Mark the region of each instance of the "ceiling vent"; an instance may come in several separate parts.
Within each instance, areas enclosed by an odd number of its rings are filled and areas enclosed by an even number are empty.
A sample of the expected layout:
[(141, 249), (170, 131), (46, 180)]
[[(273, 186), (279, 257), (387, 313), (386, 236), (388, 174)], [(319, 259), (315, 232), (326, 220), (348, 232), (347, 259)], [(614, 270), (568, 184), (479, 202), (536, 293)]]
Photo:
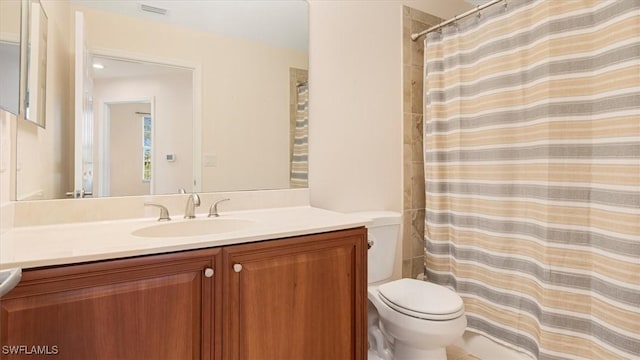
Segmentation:
[(168, 11), (165, 9), (148, 5), (142, 4), (140, 4), (140, 9), (143, 11), (149, 12), (161, 15), (166, 15)]
[(488, 0), (464, 0), (468, 3), (472, 5), (477, 6), (483, 5), (488, 2), (490, 1)]

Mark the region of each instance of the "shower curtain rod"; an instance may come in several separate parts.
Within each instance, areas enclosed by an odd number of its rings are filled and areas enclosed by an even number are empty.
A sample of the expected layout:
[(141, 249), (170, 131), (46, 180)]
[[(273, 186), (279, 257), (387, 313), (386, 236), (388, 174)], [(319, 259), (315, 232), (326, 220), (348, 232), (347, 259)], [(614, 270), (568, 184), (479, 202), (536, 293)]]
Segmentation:
[(468, 11), (462, 14), (455, 16), (451, 19), (450, 19), (421, 32), (411, 34), (411, 40), (416, 41), (419, 37), (423, 35), (439, 29), (449, 24), (461, 19), (478, 12), (488, 7), (500, 2), (504, 2), (506, 7), (507, 3), (507, 0), (493, 0), (489, 2), (482, 5), (477, 6), (477, 8)]

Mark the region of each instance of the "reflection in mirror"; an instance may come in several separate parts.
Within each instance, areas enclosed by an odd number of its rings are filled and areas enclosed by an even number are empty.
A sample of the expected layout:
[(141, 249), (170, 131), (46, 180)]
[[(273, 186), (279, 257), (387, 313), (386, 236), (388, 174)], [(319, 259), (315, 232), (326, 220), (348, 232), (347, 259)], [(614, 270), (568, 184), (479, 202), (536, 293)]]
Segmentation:
[(0, 102), (0, 108), (17, 115), (19, 113), (20, 73), (20, 44), (21, 22), (21, 0), (2, 0), (0, 3)]
[(26, 119), (44, 128), (46, 115), (45, 107), (46, 103), (47, 54), (48, 32), (48, 20), (39, 0), (31, 0), (30, 3), (28, 32), (27, 39), (27, 57), (26, 72), (27, 76), (25, 98), (25, 119)]
[(291, 76), (292, 81), (291, 98), (292, 107), (291, 114), (291, 128), (292, 138), (290, 139), (291, 147), (291, 188), (304, 188), (308, 187), (308, 76), (307, 71), (298, 69), (292, 69)]
[[(139, 63), (162, 65), (189, 71), (192, 99), (184, 106), (176, 95), (162, 101), (158, 91), (152, 90), (126, 96), (100, 96), (100, 82), (116, 82), (116, 78), (99, 80), (99, 69), (91, 69), (94, 93), (90, 95), (94, 121), (93, 128), (92, 187), (84, 190), (98, 196), (135, 195), (141, 192), (159, 194), (176, 193), (180, 187), (190, 191), (230, 191), (306, 187), (306, 90), (298, 90), (307, 81), (307, 1), (144, 1), (149, 5), (167, 9), (164, 15), (146, 12), (134, 1), (43, 0), (50, 24), (73, 23), (73, 13), (82, 11), (86, 28), (85, 41), (91, 57)], [(151, 112), (150, 178), (146, 184), (141, 176), (145, 162), (142, 148), (129, 151), (127, 159), (114, 162), (113, 141), (131, 135), (131, 131), (114, 128), (103, 115), (119, 110), (112, 106), (135, 103), (151, 104), (150, 110), (127, 110), (128, 114), (139, 112)], [(131, 167), (136, 173), (134, 183), (125, 184), (130, 190), (118, 190), (112, 181), (114, 168)], [(73, 166), (73, 154), (62, 152), (60, 159), (63, 170)], [(161, 107), (169, 105), (189, 107), (170, 115), (161, 112)], [(68, 187), (74, 176), (72, 171), (59, 175)], [(42, 198), (62, 198), (65, 194), (44, 192)], [(61, 11), (50, 11), (49, 6), (59, 9), (64, 3), (68, 10), (61, 16)], [(169, 136), (162, 138), (163, 126), (167, 126)], [(144, 190), (131, 190), (137, 185), (145, 185)], [(73, 134), (73, 123), (64, 125)], [(162, 171), (185, 166), (172, 173)], [(67, 78), (73, 77), (73, 69), (68, 69)], [(18, 189), (23, 180), (18, 172)], [(57, 44), (70, 49), (72, 44)], [(178, 90), (181, 95), (188, 94), (187, 90)], [(19, 147), (18, 163), (23, 156)], [(141, 127), (142, 118), (135, 120)]]
[(193, 147), (193, 69), (142, 62), (125, 61), (102, 56), (92, 56), (94, 114), (97, 125), (94, 142), (99, 150), (94, 161), (93, 186), (99, 196), (123, 196), (173, 193), (182, 188), (192, 191), (193, 165), (192, 159)]

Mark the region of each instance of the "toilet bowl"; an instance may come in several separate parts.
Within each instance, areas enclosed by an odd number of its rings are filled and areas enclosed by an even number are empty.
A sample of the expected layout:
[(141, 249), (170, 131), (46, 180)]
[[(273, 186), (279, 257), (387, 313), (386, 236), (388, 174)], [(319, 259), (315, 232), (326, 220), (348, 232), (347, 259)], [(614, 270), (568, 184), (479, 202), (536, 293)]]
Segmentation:
[[(368, 299), (376, 309), (383, 328), (382, 332), (393, 342), (392, 359), (401, 360), (416, 360), (439, 359), (446, 360), (446, 347), (462, 336), (466, 328), (467, 323), (461, 298), (452, 291), (444, 287), (419, 280), (411, 279), (402, 279), (368, 287)], [(400, 298), (390, 299), (396, 293)]]
[(454, 292), (443, 286), (415, 279), (389, 280), (392, 276), (396, 247), (399, 237), (400, 214), (393, 212), (364, 212), (357, 215), (371, 219), (372, 224), (367, 227), (370, 247), (368, 255), (368, 293), (369, 307), (368, 312), (369, 360), (446, 360), (446, 347), (462, 336), (467, 325), (462, 299)]

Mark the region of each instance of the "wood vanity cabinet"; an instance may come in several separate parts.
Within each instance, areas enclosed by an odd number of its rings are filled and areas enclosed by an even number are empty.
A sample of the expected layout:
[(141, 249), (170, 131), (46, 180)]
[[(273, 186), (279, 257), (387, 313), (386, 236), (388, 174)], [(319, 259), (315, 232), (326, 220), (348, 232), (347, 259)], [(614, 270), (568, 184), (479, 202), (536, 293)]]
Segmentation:
[[(22, 280), (17, 287), (0, 299), (0, 359), (132, 359), (214, 359), (217, 332), (215, 325), (217, 318), (215, 292), (221, 283), (216, 276), (207, 277), (204, 272), (209, 269), (220, 275), (219, 248), (56, 267), (24, 271)], [(28, 347), (12, 355), (11, 350), (18, 351), (20, 345)]]
[[(0, 300), (0, 359), (168, 359), (311, 360), (315, 359), (366, 360), (366, 228), (358, 228), (333, 232), (214, 248), (132, 258), (26, 270), (19, 285)], [(7, 354), (21, 345), (32, 354)], [(32, 351), (49, 352), (44, 356), (34, 355)]]
[(273, 241), (238, 245), (223, 248), (223, 265), (225, 272), (223, 299), (223, 360), (364, 360), (367, 355), (367, 307), (366, 282), (367, 264), (366, 229), (356, 229)]

